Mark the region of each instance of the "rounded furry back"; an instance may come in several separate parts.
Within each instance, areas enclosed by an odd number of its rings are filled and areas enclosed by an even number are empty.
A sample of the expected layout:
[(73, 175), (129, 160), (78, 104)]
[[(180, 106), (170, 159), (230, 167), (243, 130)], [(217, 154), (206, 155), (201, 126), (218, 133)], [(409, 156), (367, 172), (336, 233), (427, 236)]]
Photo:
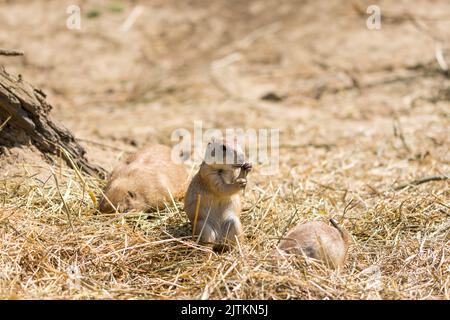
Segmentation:
[(288, 233), (280, 243), (278, 248), (289, 254), (302, 254), (307, 256), (324, 262), (329, 266), (335, 268), (343, 266), (346, 258), (348, 247), (348, 235), (345, 230), (338, 228), (333, 225), (333, 227), (322, 222), (315, 221), (299, 224), (288, 232)]
[(113, 171), (104, 192), (106, 197), (101, 200), (99, 208), (100, 212), (113, 212), (117, 209), (120, 212), (127, 212), (132, 210), (139, 211), (150, 211), (164, 208), (166, 204), (172, 204), (172, 198), (179, 201), (184, 195), (186, 190), (188, 175), (186, 169), (183, 164), (177, 164), (172, 161), (171, 156), (171, 149), (167, 146), (156, 144), (152, 144), (145, 147), (128, 157), (123, 163), (118, 165)]

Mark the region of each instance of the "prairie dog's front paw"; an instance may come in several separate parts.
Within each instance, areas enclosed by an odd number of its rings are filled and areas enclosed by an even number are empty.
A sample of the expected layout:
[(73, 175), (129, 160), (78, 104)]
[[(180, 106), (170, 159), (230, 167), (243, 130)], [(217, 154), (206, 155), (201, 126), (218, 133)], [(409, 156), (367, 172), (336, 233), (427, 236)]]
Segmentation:
[(241, 169), (238, 178), (241, 178), (246, 179), (247, 175), (251, 170), (252, 168), (252, 164), (250, 163), (244, 163), (241, 167)]
[(242, 165), (242, 169), (247, 172), (251, 171), (252, 167), (252, 164), (250, 163), (245, 163)]
[(245, 188), (247, 184), (247, 180), (244, 178), (238, 178), (237, 180), (236, 178), (236, 183), (239, 187), (240, 188)]

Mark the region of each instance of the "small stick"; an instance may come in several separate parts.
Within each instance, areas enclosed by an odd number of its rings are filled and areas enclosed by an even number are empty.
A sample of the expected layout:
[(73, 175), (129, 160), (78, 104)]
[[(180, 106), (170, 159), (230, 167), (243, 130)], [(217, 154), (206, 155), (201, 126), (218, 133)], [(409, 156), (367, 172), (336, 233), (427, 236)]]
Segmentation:
[(400, 121), (396, 115), (394, 118), (393, 125), (394, 135), (395, 137), (399, 137), (405, 150), (409, 153), (412, 153), (412, 151), (408, 144), (407, 143), (403, 133), (403, 130)]
[(444, 181), (448, 179), (448, 177), (446, 176), (429, 176), (419, 179), (413, 180), (409, 182), (398, 185), (400, 186), (395, 187), (395, 190), (400, 190), (406, 187), (413, 185), (418, 185), (429, 182), (434, 181)]
[(449, 67), (445, 60), (444, 56), (443, 55), (443, 51), (441, 45), (437, 45), (435, 55), (437, 61), (442, 71), (447, 72), (449, 71)]
[(89, 186), (87, 185), (86, 181), (83, 176), (78, 167), (73, 160), (73, 159), (69, 152), (61, 146), (60, 147), (60, 151), (69, 162), (72, 168), (75, 172), (83, 186), (83, 188), (85, 187), (95, 207), (97, 207), (97, 200), (93, 192)]
[(75, 233), (74, 228), (72, 222), (71, 216), (71, 212), (62, 194), (60, 189), (58, 180), (56, 174), (53, 172), (52, 172), (56, 185), (58, 193), (63, 203), (64, 210), (66, 213), (68, 220), (69, 225), (73, 233)]
[[(297, 207), (294, 212), (292, 214), (289, 219), (289, 221), (286, 225), (282, 233), (282, 235), (286, 233), (292, 222), (297, 215), (298, 211)], [(277, 247), (281, 241), (284, 238), (280, 237), (279, 238), (277, 243)]]
[(94, 145), (107, 148), (118, 151), (121, 151), (127, 153), (131, 153), (134, 151), (129, 150), (125, 150), (125, 149), (113, 146), (100, 142), (88, 139), (78, 138), (77, 139), (77, 140), (88, 143)]
[(9, 116), (0, 126), (0, 131), (4, 130), (3, 129), (11, 118), (13, 117), (11, 116)]
[(328, 150), (329, 150), (337, 146), (334, 144), (316, 143), (306, 143), (304, 144), (282, 144), (278, 147), (281, 148), (287, 148), (291, 149), (304, 148), (312, 147), (313, 148), (322, 148)]
[(199, 207), (200, 205), (201, 196), (199, 193), (197, 197), (196, 209), (192, 231), (192, 238), (194, 241), (195, 234), (195, 230), (198, 218)]
[(0, 55), (7, 56), (20, 56), (24, 55), (24, 52), (20, 50), (8, 49), (6, 49), (0, 48)]
[(126, 33), (124, 32), (128, 32), (135, 23), (139, 17), (143, 12), (145, 7), (138, 5), (132, 11), (125, 21), (120, 27), (120, 31)]

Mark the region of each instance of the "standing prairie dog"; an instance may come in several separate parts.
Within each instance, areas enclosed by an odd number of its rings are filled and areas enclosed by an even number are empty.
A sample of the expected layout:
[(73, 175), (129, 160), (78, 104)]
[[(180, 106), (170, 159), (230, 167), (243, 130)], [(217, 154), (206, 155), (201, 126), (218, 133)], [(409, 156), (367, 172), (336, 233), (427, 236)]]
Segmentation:
[(191, 222), (193, 235), (198, 237), (198, 241), (203, 244), (213, 244), (217, 248), (225, 249), (242, 239), (243, 232), (240, 220), (241, 206), (239, 192), (246, 187), (247, 182), (246, 175), (252, 168), (251, 163), (244, 163), (244, 153), (239, 146), (236, 140), (230, 141), (213, 141), (207, 147), (204, 159), (197, 174), (193, 178), (188, 188), (185, 198), (185, 210)]
[(341, 228), (334, 219), (329, 219), (333, 227), (321, 222), (316, 221), (299, 224), (288, 232), (286, 236), (280, 243), (278, 248), (287, 253), (303, 255), (325, 262), (329, 267), (336, 268), (342, 267), (345, 261), (348, 249), (349, 236), (346, 230)]
[(141, 211), (147, 211), (159, 208), (164, 208), (166, 203), (171, 203), (172, 199), (177, 200), (181, 199), (185, 192), (187, 185), (187, 179), (188, 175), (185, 167), (181, 164), (174, 163), (171, 157), (171, 148), (160, 144), (153, 144), (145, 147), (128, 157), (124, 163), (118, 165), (113, 171), (104, 192), (106, 197), (101, 200), (99, 207), (100, 212), (109, 213), (115, 211), (114, 207), (120, 212), (127, 212), (132, 210)]

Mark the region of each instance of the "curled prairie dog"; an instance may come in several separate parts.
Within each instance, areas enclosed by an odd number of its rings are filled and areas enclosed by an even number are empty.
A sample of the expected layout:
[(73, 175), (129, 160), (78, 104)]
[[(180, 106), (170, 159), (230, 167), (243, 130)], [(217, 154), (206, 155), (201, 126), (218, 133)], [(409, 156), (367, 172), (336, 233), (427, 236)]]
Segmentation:
[(329, 219), (333, 226), (330, 226), (322, 222), (316, 221), (299, 224), (288, 232), (286, 236), (280, 243), (278, 248), (287, 253), (294, 254), (303, 254), (309, 257), (325, 262), (329, 267), (336, 268), (342, 267), (345, 261), (348, 249), (349, 236), (346, 230), (339, 227), (334, 219)]
[(172, 160), (170, 147), (158, 144), (153, 144), (145, 147), (128, 157), (124, 163), (118, 165), (113, 171), (104, 192), (109, 201), (104, 198), (100, 201), (99, 210), (106, 213), (115, 211), (110, 202), (121, 212), (127, 212), (132, 210), (141, 211), (146, 211), (153, 210), (157, 208), (164, 208), (165, 204), (172, 202), (171, 196), (176, 200), (181, 199), (187, 187), (187, 179), (188, 175), (185, 167), (181, 164), (175, 164)]
[(198, 172), (193, 178), (188, 188), (185, 198), (185, 210), (191, 222), (194, 236), (198, 236), (198, 241), (203, 244), (214, 244), (216, 248), (225, 249), (242, 239), (243, 232), (240, 220), (241, 206), (239, 193), (247, 184), (246, 174), (251, 170), (251, 164), (244, 162), (244, 154), (236, 140), (230, 142), (224, 141), (213, 141), (208, 144), (204, 160)]

